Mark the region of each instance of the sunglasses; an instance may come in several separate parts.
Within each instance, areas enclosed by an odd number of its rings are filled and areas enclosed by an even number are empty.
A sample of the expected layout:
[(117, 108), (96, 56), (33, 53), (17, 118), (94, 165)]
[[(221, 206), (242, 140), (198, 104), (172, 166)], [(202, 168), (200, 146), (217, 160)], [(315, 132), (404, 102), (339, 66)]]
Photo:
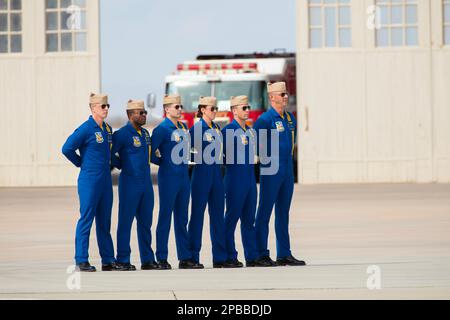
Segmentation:
[(109, 109), (110, 108), (110, 104), (102, 104), (101, 107), (103, 109), (108, 108)]
[(146, 115), (149, 113), (146, 111), (140, 111), (138, 114), (141, 116)]
[(281, 93), (280, 95), (282, 98), (287, 97), (290, 95), (287, 93)]
[(210, 110), (212, 112), (217, 112), (218, 111), (218, 107), (211, 107)]
[(242, 109), (244, 111), (250, 111), (251, 110), (251, 106), (243, 106)]
[(183, 106), (181, 105), (175, 105), (174, 107), (176, 110), (183, 109)]

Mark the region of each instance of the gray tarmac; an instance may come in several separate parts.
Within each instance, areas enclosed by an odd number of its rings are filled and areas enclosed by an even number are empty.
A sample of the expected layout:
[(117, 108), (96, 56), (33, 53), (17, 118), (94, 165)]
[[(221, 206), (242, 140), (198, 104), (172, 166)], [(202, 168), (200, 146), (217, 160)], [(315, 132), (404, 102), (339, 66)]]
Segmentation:
[[(0, 188), (0, 299), (176, 299), (180, 300), (211, 299), (239, 300), (244, 299), (450, 299), (450, 185), (377, 184), (373, 185), (342, 185), (296, 186), (290, 219), (291, 243), (293, 254), (309, 264), (303, 267), (251, 268), (222, 270), (212, 268), (208, 218), (206, 214), (201, 261), (207, 266), (205, 270), (178, 270), (173, 228), (169, 240), (169, 261), (175, 269), (168, 271), (141, 271), (137, 245), (135, 224), (132, 235), (132, 261), (138, 268), (138, 272), (116, 273), (105, 272), (75, 274), (66, 272), (73, 263), (75, 226), (79, 215), (79, 206), (76, 188)], [(101, 269), (94, 228), (91, 234), (90, 256), (91, 263)], [(115, 186), (112, 233), (115, 242), (118, 201)], [(273, 218), (269, 240), (272, 258), (276, 257)], [(155, 185), (154, 234), (158, 209), (158, 191)], [(236, 235), (240, 260), (244, 260), (239, 230)]]

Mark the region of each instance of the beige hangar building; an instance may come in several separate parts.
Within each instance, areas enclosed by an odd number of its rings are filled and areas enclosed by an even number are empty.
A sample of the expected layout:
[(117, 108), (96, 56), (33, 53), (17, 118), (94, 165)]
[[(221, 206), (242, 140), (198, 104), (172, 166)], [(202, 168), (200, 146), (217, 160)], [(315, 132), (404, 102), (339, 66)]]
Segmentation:
[(100, 89), (99, 9), (99, 0), (0, 0), (0, 142), (0, 186), (63, 186), (76, 184), (77, 170), (61, 155), (61, 147), (68, 135), (89, 116), (88, 99), (90, 90), (97, 93)]
[(450, 0), (297, 0), (297, 39), (298, 107), (302, 117), (300, 134), (299, 167), (300, 178), (303, 183), (402, 183), (411, 182), (424, 183), (437, 182), (450, 183)]
[[(300, 182), (306, 184), (331, 183), (359, 183), (450, 182), (450, 0), (297, 0), (297, 10), (297, 45), (299, 133), (299, 164)], [(67, 136), (90, 115), (87, 104), (88, 92), (100, 92), (99, 0), (0, 0), (0, 134), (1, 138), (0, 169), (0, 186), (75, 186), (78, 171), (61, 155), (61, 147)]]

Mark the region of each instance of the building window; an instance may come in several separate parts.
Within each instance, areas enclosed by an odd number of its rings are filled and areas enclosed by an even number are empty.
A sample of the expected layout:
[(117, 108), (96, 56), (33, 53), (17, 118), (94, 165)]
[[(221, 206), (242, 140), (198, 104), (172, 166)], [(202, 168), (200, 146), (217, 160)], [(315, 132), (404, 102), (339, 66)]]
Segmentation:
[(417, 0), (376, 0), (377, 7), (379, 15), (379, 28), (376, 32), (376, 41), (377, 47), (418, 46), (418, 18), (417, 9), (418, 7)]
[(18, 53), (22, 52), (22, 0), (0, 0), (0, 54), (11, 53)]
[(444, 23), (444, 44), (446, 45), (450, 45), (450, 0), (445, 0), (443, 1)]
[(309, 20), (309, 44), (310, 48), (335, 47), (351, 47), (352, 43), (351, 24), (351, 0), (308, 0)]
[(46, 52), (79, 52), (86, 51), (87, 47), (86, 5), (86, 0), (46, 0)]

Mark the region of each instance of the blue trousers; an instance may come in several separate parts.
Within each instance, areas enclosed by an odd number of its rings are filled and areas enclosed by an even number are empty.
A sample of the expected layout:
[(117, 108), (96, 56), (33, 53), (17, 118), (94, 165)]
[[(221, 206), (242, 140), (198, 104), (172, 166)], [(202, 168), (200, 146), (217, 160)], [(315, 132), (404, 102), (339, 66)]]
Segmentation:
[(171, 224), (172, 212), (174, 216), (174, 224), (177, 255), (179, 260), (187, 260), (192, 258), (189, 246), (189, 242), (187, 230), (190, 190), (190, 180), (187, 172), (181, 175), (171, 175), (161, 174), (161, 168), (158, 173), (158, 182), (160, 207), (157, 227), (156, 232), (156, 239), (157, 245), (156, 256), (158, 261), (167, 260), (168, 254), (168, 241)]
[(117, 236), (117, 262), (122, 263), (130, 263), (130, 258), (131, 250), (130, 245), (131, 229), (134, 218), (136, 218), (137, 224), (137, 232), (140, 257), (142, 264), (156, 261), (151, 246), (152, 242), (151, 235), (151, 229), (153, 216), (154, 198), (153, 188), (150, 176), (143, 178), (132, 177), (121, 173), (119, 180), (119, 214)]
[(291, 202), (293, 194), (294, 185), (294, 181), (292, 161), (285, 163), (280, 163), (280, 167), (278, 173), (272, 176), (265, 176), (261, 175), (260, 182), (260, 193), (259, 202), (255, 225), (258, 248), (260, 257), (271, 255), (268, 249), (269, 222), (274, 205), (275, 207), (275, 226), (276, 238), (277, 258), (281, 259), (291, 255), (289, 233), (289, 214)]
[(113, 197), (112, 184), (110, 171), (108, 171), (98, 177), (92, 177), (81, 171), (78, 181), (78, 192), (80, 203), (80, 218), (77, 224), (75, 242), (75, 260), (77, 264), (88, 262), (89, 258), (89, 241), (91, 228), (94, 220), (96, 221), (96, 232), (98, 245), (101, 258), (103, 264), (107, 264), (115, 262), (113, 243), (110, 232), (111, 224), (111, 216)]
[(219, 263), (227, 260), (225, 237), (224, 210), (225, 205), (223, 180), (221, 174), (220, 167), (215, 165), (195, 165), (193, 172), (191, 186), (191, 194), (192, 198), (191, 211), (191, 215), (188, 228), (189, 241), (193, 260), (199, 263), (199, 259), (202, 241), (202, 234), (204, 219), (204, 214), (207, 204), (210, 218), (210, 234), (212, 246), (213, 263)]
[(257, 190), (254, 172), (243, 176), (241, 171), (227, 168), (227, 173), (224, 180), (225, 185), (226, 201), (225, 227), (227, 254), (228, 260), (235, 260), (238, 256), (238, 252), (236, 251), (234, 235), (238, 220), (240, 219), (241, 225), (241, 236), (244, 249), (244, 253), (246, 261), (252, 261), (258, 259), (258, 254), (256, 244), (256, 236), (254, 227), (257, 195)]

